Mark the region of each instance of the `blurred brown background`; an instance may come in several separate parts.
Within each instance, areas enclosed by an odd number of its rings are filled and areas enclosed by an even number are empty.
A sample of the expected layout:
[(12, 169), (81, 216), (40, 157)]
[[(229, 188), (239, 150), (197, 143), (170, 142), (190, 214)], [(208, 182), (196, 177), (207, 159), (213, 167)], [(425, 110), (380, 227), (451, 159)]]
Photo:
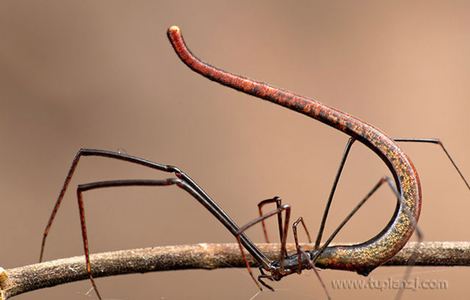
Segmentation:
[[(465, 173), (470, 177), (470, 116), (470, 4), (466, 1), (298, 1), (293, 4), (283, 1), (135, 1), (1, 1), (0, 6), (0, 169), (1, 229), (0, 266), (8, 268), (37, 262), (42, 232), (73, 156), (80, 147), (116, 150), (183, 168), (241, 225), (255, 217), (257, 202), (277, 194), (293, 206), (294, 217), (304, 215), (311, 232), (315, 233), (346, 139), (343, 134), (305, 117), (223, 87), (194, 74), (177, 59), (165, 36), (169, 25), (180, 25), (191, 49), (203, 59), (222, 68), (304, 94), (364, 119), (396, 137), (441, 137)], [(176, 188), (124, 188), (90, 192), (86, 196), (91, 251), (95, 252), (160, 245), (206, 242), (234, 242), (234, 238), (192, 198)], [(249, 299), (258, 291), (245, 269), (209, 271), (182, 271), (98, 279), (98, 284), (105, 299)], [(468, 215), (470, 195), (437, 145), (404, 145), (422, 177), (424, 201), (420, 226), (427, 240), (470, 240)], [(46, 246), (46, 260), (83, 254), (74, 188), (78, 183), (117, 178), (163, 178), (168, 176), (107, 159), (83, 158)], [(342, 180), (327, 229), (330, 233), (345, 215), (387, 170), (371, 152), (356, 144)], [(375, 235), (389, 219), (394, 207), (394, 197), (385, 188), (356, 216), (335, 242), (361, 241)], [(447, 281), (449, 289), (406, 291), (404, 299), (463, 298), (468, 292), (468, 268), (414, 268), (411, 279)], [(323, 292), (311, 271), (275, 283), (276, 293), (262, 292), (255, 299), (324, 299)], [(368, 279), (348, 272), (321, 271), (334, 299), (393, 298), (395, 290), (332, 290), (332, 279)], [(91, 286), (87, 281), (25, 294), (17, 299), (95, 299), (93, 294), (85, 295)], [(372, 273), (371, 278), (379, 280), (400, 279), (405, 268), (382, 268)], [(249, 234), (261, 242), (261, 230), (253, 229)]]

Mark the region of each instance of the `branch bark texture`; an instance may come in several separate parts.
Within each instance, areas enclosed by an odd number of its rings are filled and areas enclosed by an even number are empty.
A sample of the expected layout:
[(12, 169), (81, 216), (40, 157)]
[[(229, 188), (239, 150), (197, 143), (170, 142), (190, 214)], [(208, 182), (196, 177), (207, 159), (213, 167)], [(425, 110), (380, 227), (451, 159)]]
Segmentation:
[[(92, 271), (95, 278), (122, 274), (191, 269), (243, 268), (244, 264), (237, 244), (198, 244), (194, 245), (167, 246), (117, 251), (95, 254), (91, 255)], [(0, 300), (3, 300), (30, 291), (89, 278), (85, 268), (85, 260), (83, 256), (55, 260), (6, 270), (0, 269)], [(391, 266), (406, 266), (410, 264), (422, 266), (470, 266), (470, 242), (424, 242), (420, 243), (409, 243), (394, 257), (385, 264)], [(279, 244), (259, 244), (260, 249), (269, 257), (276, 259), (279, 255)], [(296, 247), (292, 244), (288, 244), (288, 250), (293, 253)], [(311, 249), (311, 245), (304, 245), (305, 250)]]

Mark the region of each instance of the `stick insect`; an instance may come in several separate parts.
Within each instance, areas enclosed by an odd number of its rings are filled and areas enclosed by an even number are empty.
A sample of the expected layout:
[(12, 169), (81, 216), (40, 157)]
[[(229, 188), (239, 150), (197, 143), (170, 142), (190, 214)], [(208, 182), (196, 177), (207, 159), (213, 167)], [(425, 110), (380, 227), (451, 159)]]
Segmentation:
[[(57, 212), (81, 157), (86, 156), (104, 157), (124, 161), (175, 175), (161, 180), (136, 179), (132, 180), (112, 180), (82, 184), (77, 187), (77, 193), (84, 250), (88, 275), (98, 298), (102, 299), (93, 277), (89, 253), (83, 193), (96, 189), (125, 186), (177, 186), (191, 195), (216, 217), (236, 238), (248, 272), (258, 287), (264, 286), (273, 289), (264, 280), (278, 281), (291, 274), (320, 267), (354, 271), (365, 276), (395, 255), (407, 242), (416, 228), (421, 206), (421, 186), (417, 172), (410, 159), (395, 142), (426, 142), (439, 144), (470, 189), (469, 185), (441, 142), (436, 139), (404, 139), (394, 140), (375, 127), (336, 109), (331, 108), (313, 99), (297, 95), (291, 92), (275, 88), (267, 84), (229, 73), (202, 62), (189, 51), (177, 26), (173, 26), (168, 29), (168, 37), (179, 58), (194, 71), (209, 79), (229, 87), (288, 108), (331, 126), (350, 136), (333, 185), (320, 226), (314, 249), (310, 251), (304, 251), (298, 243), (297, 226), (301, 224), (310, 238), (307, 228), (302, 218), (297, 219), (292, 225), (297, 251), (293, 254), (287, 254), (286, 244), (290, 222), (291, 207), (287, 204), (283, 204), (280, 198), (276, 197), (262, 201), (258, 204), (260, 216), (244, 226), (238, 226), (194, 180), (178, 167), (152, 162), (148, 160), (118, 152), (93, 149), (81, 149), (74, 158), (43, 234), (40, 257), (42, 261), (47, 237)], [(320, 246), (323, 232), (331, 202), (349, 151), (354, 141), (359, 141), (376, 153), (389, 168), (394, 179), (383, 177), (350, 213), (324, 243)], [(397, 196), (397, 205), (394, 213), (389, 222), (381, 232), (367, 241), (352, 245), (329, 246), (333, 239), (355, 213), (384, 182), (388, 184)], [(265, 220), (273, 216), (277, 216), (281, 246), (279, 259), (273, 260), (266, 257), (244, 233), (249, 228), (261, 222), (267, 240)], [(251, 255), (260, 269), (261, 273), (256, 280), (245, 255), (244, 249)], [(261, 211), (264, 206), (272, 203), (276, 205), (275, 209), (265, 214)]]

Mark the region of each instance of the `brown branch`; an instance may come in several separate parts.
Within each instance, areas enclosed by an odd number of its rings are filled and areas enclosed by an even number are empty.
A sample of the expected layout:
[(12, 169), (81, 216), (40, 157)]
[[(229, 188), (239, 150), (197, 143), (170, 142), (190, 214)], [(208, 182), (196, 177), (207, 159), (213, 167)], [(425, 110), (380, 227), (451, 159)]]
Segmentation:
[[(198, 244), (194, 245), (168, 246), (108, 252), (91, 255), (93, 274), (94, 278), (122, 274), (191, 269), (240, 268), (244, 267), (237, 244)], [(0, 267), (0, 300), (6, 299), (26, 292), (70, 282), (87, 279), (84, 256), (65, 258), (2, 271)], [(470, 242), (424, 242), (422, 243), (410, 243), (385, 265), (404, 266), (408, 264), (411, 257), (414, 265), (427, 266), (470, 266)], [(260, 249), (269, 257), (276, 258), (279, 254), (279, 244), (259, 244)], [(288, 246), (289, 251), (295, 251), (294, 244)], [(306, 244), (305, 249), (310, 249)]]

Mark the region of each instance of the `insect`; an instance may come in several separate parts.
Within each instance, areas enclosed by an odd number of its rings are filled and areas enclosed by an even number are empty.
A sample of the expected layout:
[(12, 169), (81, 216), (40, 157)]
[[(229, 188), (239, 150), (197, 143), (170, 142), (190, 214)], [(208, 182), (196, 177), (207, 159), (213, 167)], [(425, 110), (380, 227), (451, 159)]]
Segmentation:
[[(198, 73), (216, 82), (280, 105), (314, 118), (351, 136), (347, 146), (331, 191), (313, 251), (303, 251), (298, 242), (297, 228), (300, 223), (309, 235), (303, 219), (299, 218), (292, 225), (297, 251), (293, 254), (287, 254), (286, 244), (290, 220), (291, 207), (276, 197), (262, 201), (259, 205), (259, 217), (240, 228), (192, 178), (179, 168), (171, 165), (157, 163), (123, 153), (96, 149), (80, 149), (74, 158), (43, 234), (40, 256), (41, 262), (44, 252), (46, 239), (69, 184), (81, 158), (86, 155), (121, 160), (174, 175), (163, 180), (136, 179), (112, 180), (82, 184), (77, 187), (77, 195), (87, 272), (98, 298), (102, 299), (92, 275), (92, 266), (90, 262), (83, 194), (90, 190), (124, 186), (177, 186), (190, 194), (216, 217), (237, 239), (243, 257), (250, 275), (258, 286), (262, 285), (272, 290), (265, 280), (277, 281), (288, 275), (307, 269), (315, 270), (315, 266), (354, 271), (365, 276), (392, 257), (404, 246), (415, 230), (421, 207), (421, 188), (418, 175), (411, 161), (393, 140), (374, 127), (347, 114), (327, 106), (315, 100), (272, 87), (264, 83), (258, 82), (220, 70), (205, 63), (193, 56), (186, 46), (178, 27), (173, 26), (168, 29), (168, 36), (175, 51), (185, 64)], [(320, 243), (330, 204), (350, 147), (357, 140), (370, 148), (386, 163), (393, 175), (395, 184), (388, 178), (382, 178), (345, 219), (321, 247)], [(370, 240), (359, 244), (339, 246), (329, 246), (330, 242), (368, 198), (384, 183), (388, 183), (397, 196), (397, 207), (390, 221), (382, 231)], [(264, 221), (268, 218), (277, 215), (281, 247), (279, 259), (269, 260), (243, 232), (258, 223), (262, 224), (267, 239)], [(244, 253), (245, 248), (260, 267), (261, 272), (256, 281)], [(262, 208), (269, 204), (275, 204), (277, 208), (263, 215)], [(464, 180), (463, 176), (439, 140), (428, 140), (440, 144)], [(402, 139), (401, 141), (426, 141)]]
[[(394, 177), (400, 201), (399, 201), (394, 215), (385, 229), (368, 241), (357, 245), (326, 247), (320, 251), (315, 250), (309, 255), (316, 264), (321, 266), (324, 260), (330, 260), (335, 261), (334, 269), (352, 270), (365, 275), (397, 253), (411, 236), (418, 220), (421, 206), (421, 187), (418, 175), (412, 163), (406, 155), (393, 140), (376, 128), (345, 113), (327, 106), (315, 100), (297, 95), (291, 92), (275, 88), (265, 83), (257, 82), (247, 78), (232, 74), (211, 66), (194, 57), (186, 46), (178, 27), (174, 26), (168, 30), (169, 38), (176, 52), (182, 61), (194, 71), (216, 82), (254, 96), (280, 105), (318, 120), (351, 136), (351, 145), (356, 139), (375, 152), (388, 166)], [(270, 264), (262, 264), (263, 268), (271, 273), (270, 278), (276, 280), (297, 270), (296, 266), (287, 266), (281, 268), (271, 262)], [(380, 180), (378, 186), (386, 181)], [(297, 255), (295, 255), (295, 264), (297, 264)], [(302, 265), (308, 265), (305, 261)]]

